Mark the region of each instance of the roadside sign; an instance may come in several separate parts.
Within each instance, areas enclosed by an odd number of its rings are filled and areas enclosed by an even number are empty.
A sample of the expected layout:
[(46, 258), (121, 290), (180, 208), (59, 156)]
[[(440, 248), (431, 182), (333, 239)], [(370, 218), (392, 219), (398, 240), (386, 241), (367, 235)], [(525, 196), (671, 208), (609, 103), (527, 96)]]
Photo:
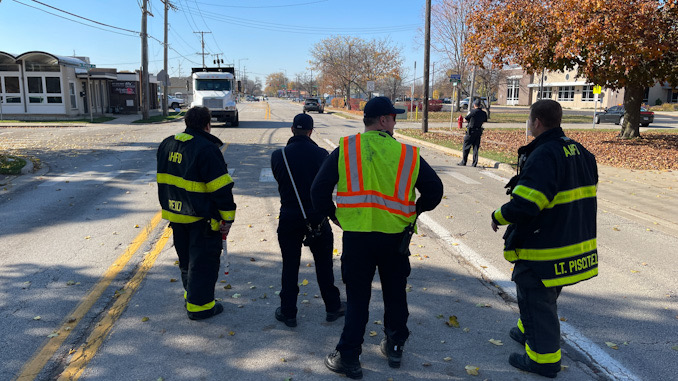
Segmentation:
[(92, 64), (80, 63), (79, 66), (80, 67), (89, 69), (94, 68), (96, 68), (96, 65)]
[(594, 96), (596, 94), (601, 94), (602, 88), (600, 85), (597, 85), (593, 86), (593, 92)]
[(455, 88), (458, 84), (458, 82), (454, 81), (456, 82), (452, 82), (452, 84)]
[(451, 74), (449, 78), (450, 78), (451, 81), (460, 81), (461, 77), (459, 74)]
[(367, 81), (366, 86), (366, 90), (369, 91), (374, 91), (375, 89), (375, 81)]

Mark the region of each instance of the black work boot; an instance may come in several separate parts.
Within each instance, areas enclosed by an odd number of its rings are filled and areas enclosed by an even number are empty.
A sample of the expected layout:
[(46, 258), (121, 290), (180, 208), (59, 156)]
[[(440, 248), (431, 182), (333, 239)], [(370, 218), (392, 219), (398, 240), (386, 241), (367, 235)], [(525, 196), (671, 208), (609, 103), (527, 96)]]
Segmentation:
[(331, 322), (335, 321), (340, 317), (345, 316), (346, 310), (346, 302), (341, 302), (340, 307), (339, 309), (333, 312), (327, 312), (326, 315), (326, 320), (327, 322)]
[(403, 351), (403, 345), (395, 342), (386, 337), (382, 339), (380, 347), (383, 355), (387, 357), (388, 361), (388, 365), (392, 368), (399, 368), (401, 364), (402, 357)]
[(512, 327), (509, 332), (509, 336), (514, 340), (520, 344), (525, 346), (526, 339), (525, 334), (517, 327)]
[(214, 307), (208, 310), (201, 311), (197, 312), (193, 312), (187, 311), (189, 319), (194, 320), (202, 320), (210, 318), (223, 312), (224, 308), (220, 303), (215, 303)]
[(346, 375), (349, 379), (362, 379), (363, 374), (360, 362), (358, 356), (342, 357), (340, 352), (335, 350), (334, 352), (327, 355), (324, 362), (327, 368), (334, 372)]
[(556, 378), (557, 374), (560, 369), (560, 362), (556, 363), (558, 364), (541, 365), (535, 362), (526, 354), (512, 353), (509, 358), (509, 362), (512, 366), (521, 370), (529, 372), (538, 374), (545, 377), (552, 378)]
[(278, 307), (275, 312), (275, 318), (279, 321), (283, 322), (286, 326), (291, 327), (295, 327), (297, 326), (297, 322), (296, 317), (289, 318), (282, 314), (282, 312), (281, 307)]

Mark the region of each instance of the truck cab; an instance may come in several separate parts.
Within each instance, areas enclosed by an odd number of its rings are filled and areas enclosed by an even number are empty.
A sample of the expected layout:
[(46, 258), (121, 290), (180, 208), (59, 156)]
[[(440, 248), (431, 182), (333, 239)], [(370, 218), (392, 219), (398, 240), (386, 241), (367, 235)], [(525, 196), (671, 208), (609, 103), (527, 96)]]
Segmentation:
[(193, 101), (190, 106), (203, 106), (209, 109), (213, 118), (216, 118), (218, 122), (228, 122), (233, 126), (238, 126), (239, 122), (239, 117), (236, 103), (234, 67), (227, 67), (223, 68), (193, 68), (192, 78), (193, 84)]

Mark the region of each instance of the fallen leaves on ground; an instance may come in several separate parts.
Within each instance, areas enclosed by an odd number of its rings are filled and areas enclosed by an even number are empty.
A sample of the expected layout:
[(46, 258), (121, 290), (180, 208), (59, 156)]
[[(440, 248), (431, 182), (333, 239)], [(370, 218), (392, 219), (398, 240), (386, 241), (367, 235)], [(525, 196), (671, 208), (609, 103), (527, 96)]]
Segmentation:
[(489, 339), (488, 341), (493, 344), (497, 346), (502, 346), (504, 345), (502, 341), (501, 340), (493, 339)]
[(475, 376), (479, 375), (479, 368), (475, 366), (471, 365), (466, 365), (465, 368), (467, 374)]
[(451, 316), (449, 316), (448, 321), (445, 322), (445, 324), (451, 327), (460, 328), (460, 325), (455, 315)]
[[(641, 133), (641, 137), (632, 139), (621, 139), (617, 137), (618, 131), (607, 130), (603, 131), (565, 129), (566, 135), (580, 143), (596, 156), (598, 164), (621, 168), (640, 170), (678, 170), (678, 134), (665, 133), (650, 131)], [(481, 156), (484, 149), (517, 158), (517, 149), (521, 146), (526, 144), (524, 129), (485, 129), (482, 139)], [(449, 133), (449, 131), (440, 132), (433, 130), (426, 133), (426, 140), (434, 142), (461, 144), (463, 139), (463, 133), (459, 132)], [(404, 134), (422, 139), (423, 133), (418, 129), (409, 129)]]
[(605, 343), (609, 348), (617, 350), (619, 349), (617, 344), (612, 342), (605, 342)]

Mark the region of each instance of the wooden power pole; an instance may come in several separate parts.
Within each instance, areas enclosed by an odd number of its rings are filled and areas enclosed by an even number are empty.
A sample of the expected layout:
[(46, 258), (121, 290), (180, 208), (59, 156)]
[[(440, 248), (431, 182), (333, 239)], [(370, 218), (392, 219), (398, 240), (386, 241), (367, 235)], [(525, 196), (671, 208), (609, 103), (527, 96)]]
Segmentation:
[(429, 76), (430, 54), (430, 31), (431, 9), (431, 0), (426, 0), (426, 9), (425, 32), (425, 43), (424, 72), (424, 77), (423, 82), (424, 87), (423, 92), (423, 101), (422, 124), (422, 132), (428, 132), (429, 88)]

